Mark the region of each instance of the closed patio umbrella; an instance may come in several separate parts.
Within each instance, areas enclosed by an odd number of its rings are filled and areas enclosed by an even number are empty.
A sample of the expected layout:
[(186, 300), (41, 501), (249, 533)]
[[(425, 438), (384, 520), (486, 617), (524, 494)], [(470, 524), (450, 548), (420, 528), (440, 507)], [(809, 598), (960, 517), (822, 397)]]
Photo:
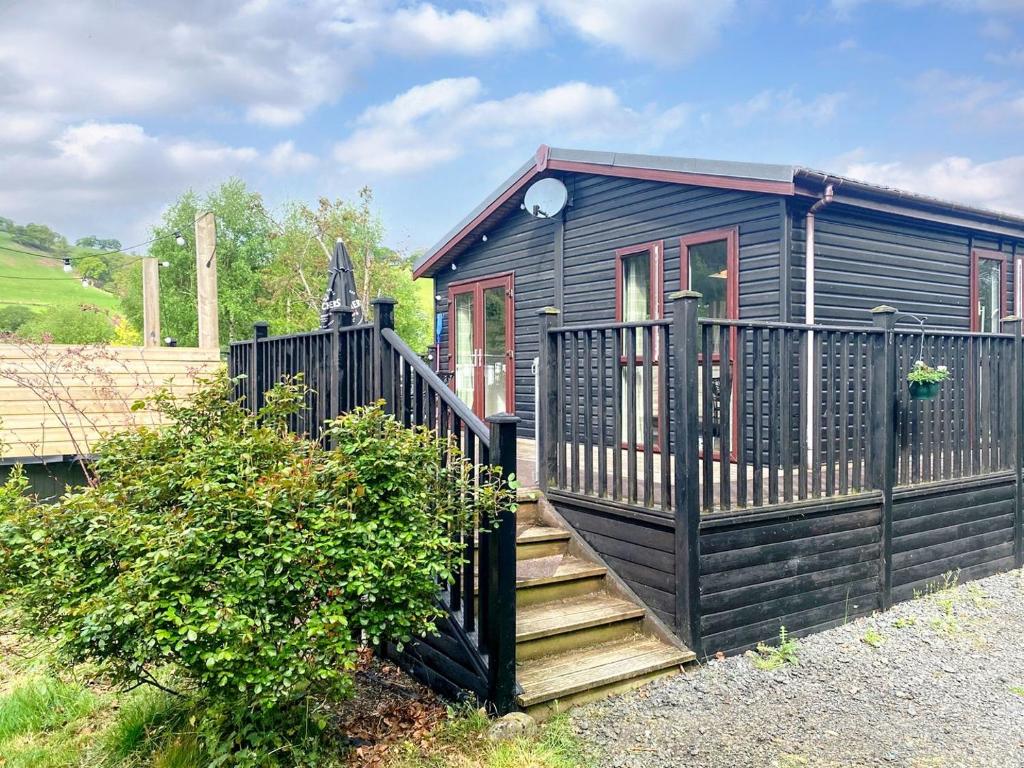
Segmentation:
[(327, 286), (321, 306), (321, 327), (330, 327), (332, 309), (351, 308), (355, 310), (353, 314), (353, 323), (357, 323), (361, 314), (359, 310), (359, 303), (356, 299), (355, 283), (352, 262), (342, 239), (338, 238), (334, 247), (329, 264), (328, 279)]

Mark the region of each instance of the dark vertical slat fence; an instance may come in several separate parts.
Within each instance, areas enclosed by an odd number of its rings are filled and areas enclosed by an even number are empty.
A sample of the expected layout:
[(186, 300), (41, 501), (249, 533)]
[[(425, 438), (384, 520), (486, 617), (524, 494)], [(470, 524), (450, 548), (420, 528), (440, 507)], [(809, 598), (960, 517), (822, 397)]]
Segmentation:
[[(336, 314), (331, 327), (307, 333), (273, 337), (268, 335), (266, 324), (256, 324), (254, 340), (232, 343), (229, 352), (229, 374), (235, 381), (235, 395), (257, 410), (263, 404), (263, 393), (277, 383), (301, 375), (308, 391), (303, 407), (288, 426), (298, 433), (318, 438), (326, 420), (379, 399), (384, 401), (386, 410), (405, 426), (431, 428), (454, 450), (458, 450), (472, 468), (466, 503), (484, 483), (508, 483), (515, 470), (517, 417), (505, 414), (494, 416), (486, 426), (402, 340), (394, 330), (394, 299), (374, 300), (374, 325), (351, 326), (349, 310)], [(516, 538), (514, 508), (500, 510), (499, 525), (481, 525), (477, 519), (468, 529), (448, 532), (461, 543), (464, 565), (456, 570), (450, 583), (439, 585), (450, 620), (438, 629), (451, 633), (469, 659), (447, 661), (455, 666), (462, 661), (481, 671), (478, 690), (500, 714), (515, 709), (515, 586)], [(432, 669), (424, 676), (435, 682), (444, 677), (445, 669)]]

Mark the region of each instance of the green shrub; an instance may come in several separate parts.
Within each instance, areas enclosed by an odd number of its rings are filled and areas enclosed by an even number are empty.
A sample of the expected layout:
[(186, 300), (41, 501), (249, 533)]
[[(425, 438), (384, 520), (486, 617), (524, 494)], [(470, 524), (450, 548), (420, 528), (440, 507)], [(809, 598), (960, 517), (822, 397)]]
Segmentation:
[(113, 340), (115, 331), (111, 318), (102, 310), (96, 306), (83, 304), (83, 305), (52, 307), (36, 315), (17, 330), (18, 336), (31, 341), (59, 344), (81, 344), (108, 343)]
[(0, 307), (0, 334), (5, 333), (13, 333), (17, 331), (24, 325), (35, 317), (35, 312), (27, 306), (18, 304), (13, 304)]
[(310, 696), (345, 694), (360, 644), (402, 640), (432, 630), (439, 615), (436, 586), (462, 564), (456, 533), (477, 513), (490, 520), (498, 503), (511, 503), (510, 490), (485, 487), (474, 503), (459, 503), (458, 487), (468, 482), (470, 466), (428, 430), (407, 430), (374, 405), (331, 422), (328, 433), (332, 451), (288, 433), (285, 422), (305, 395), (297, 386), (280, 386), (269, 392), (258, 418), (229, 401), (230, 381), (209, 382), (186, 404), (164, 392), (151, 404), (172, 419), (164, 429), (140, 428), (111, 436), (98, 447), (97, 485), (68, 493), (57, 505), (32, 507), (11, 502), (20, 482), (15, 474), (1, 524), (0, 567), (31, 631), (49, 634), (69, 661), (99, 661), (115, 680), (128, 683), (176, 680), (172, 685), (201, 695), (220, 728), (231, 728), (237, 760), (249, 750), (281, 749), (297, 728)]

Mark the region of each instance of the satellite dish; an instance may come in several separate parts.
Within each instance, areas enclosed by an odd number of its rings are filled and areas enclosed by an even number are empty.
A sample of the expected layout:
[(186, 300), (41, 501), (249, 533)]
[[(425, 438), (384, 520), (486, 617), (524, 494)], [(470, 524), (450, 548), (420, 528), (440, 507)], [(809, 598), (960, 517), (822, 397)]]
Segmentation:
[(561, 212), (568, 200), (568, 192), (565, 186), (558, 178), (545, 178), (534, 183), (527, 189), (522, 207), (531, 215), (538, 218), (551, 218)]

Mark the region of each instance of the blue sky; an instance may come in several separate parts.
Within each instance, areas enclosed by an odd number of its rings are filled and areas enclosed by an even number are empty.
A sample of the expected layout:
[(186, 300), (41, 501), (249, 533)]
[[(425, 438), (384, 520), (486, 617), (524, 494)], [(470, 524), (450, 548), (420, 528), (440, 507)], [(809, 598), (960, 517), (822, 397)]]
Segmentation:
[(1024, 0), (519, 0), (451, 3), (252, 0), (238, 3), (189, 1), (145, 4), (0, 0), (0, 215), (47, 223), (74, 237), (92, 233), (140, 241), (166, 204), (186, 188), (204, 189), (231, 175), (242, 176), (274, 206), (287, 199), (350, 196), (364, 184), (373, 187), (391, 244), (409, 251), (429, 246), (534, 152), (538, 144), (806, 165), (974, 204), (1024, 213)]

